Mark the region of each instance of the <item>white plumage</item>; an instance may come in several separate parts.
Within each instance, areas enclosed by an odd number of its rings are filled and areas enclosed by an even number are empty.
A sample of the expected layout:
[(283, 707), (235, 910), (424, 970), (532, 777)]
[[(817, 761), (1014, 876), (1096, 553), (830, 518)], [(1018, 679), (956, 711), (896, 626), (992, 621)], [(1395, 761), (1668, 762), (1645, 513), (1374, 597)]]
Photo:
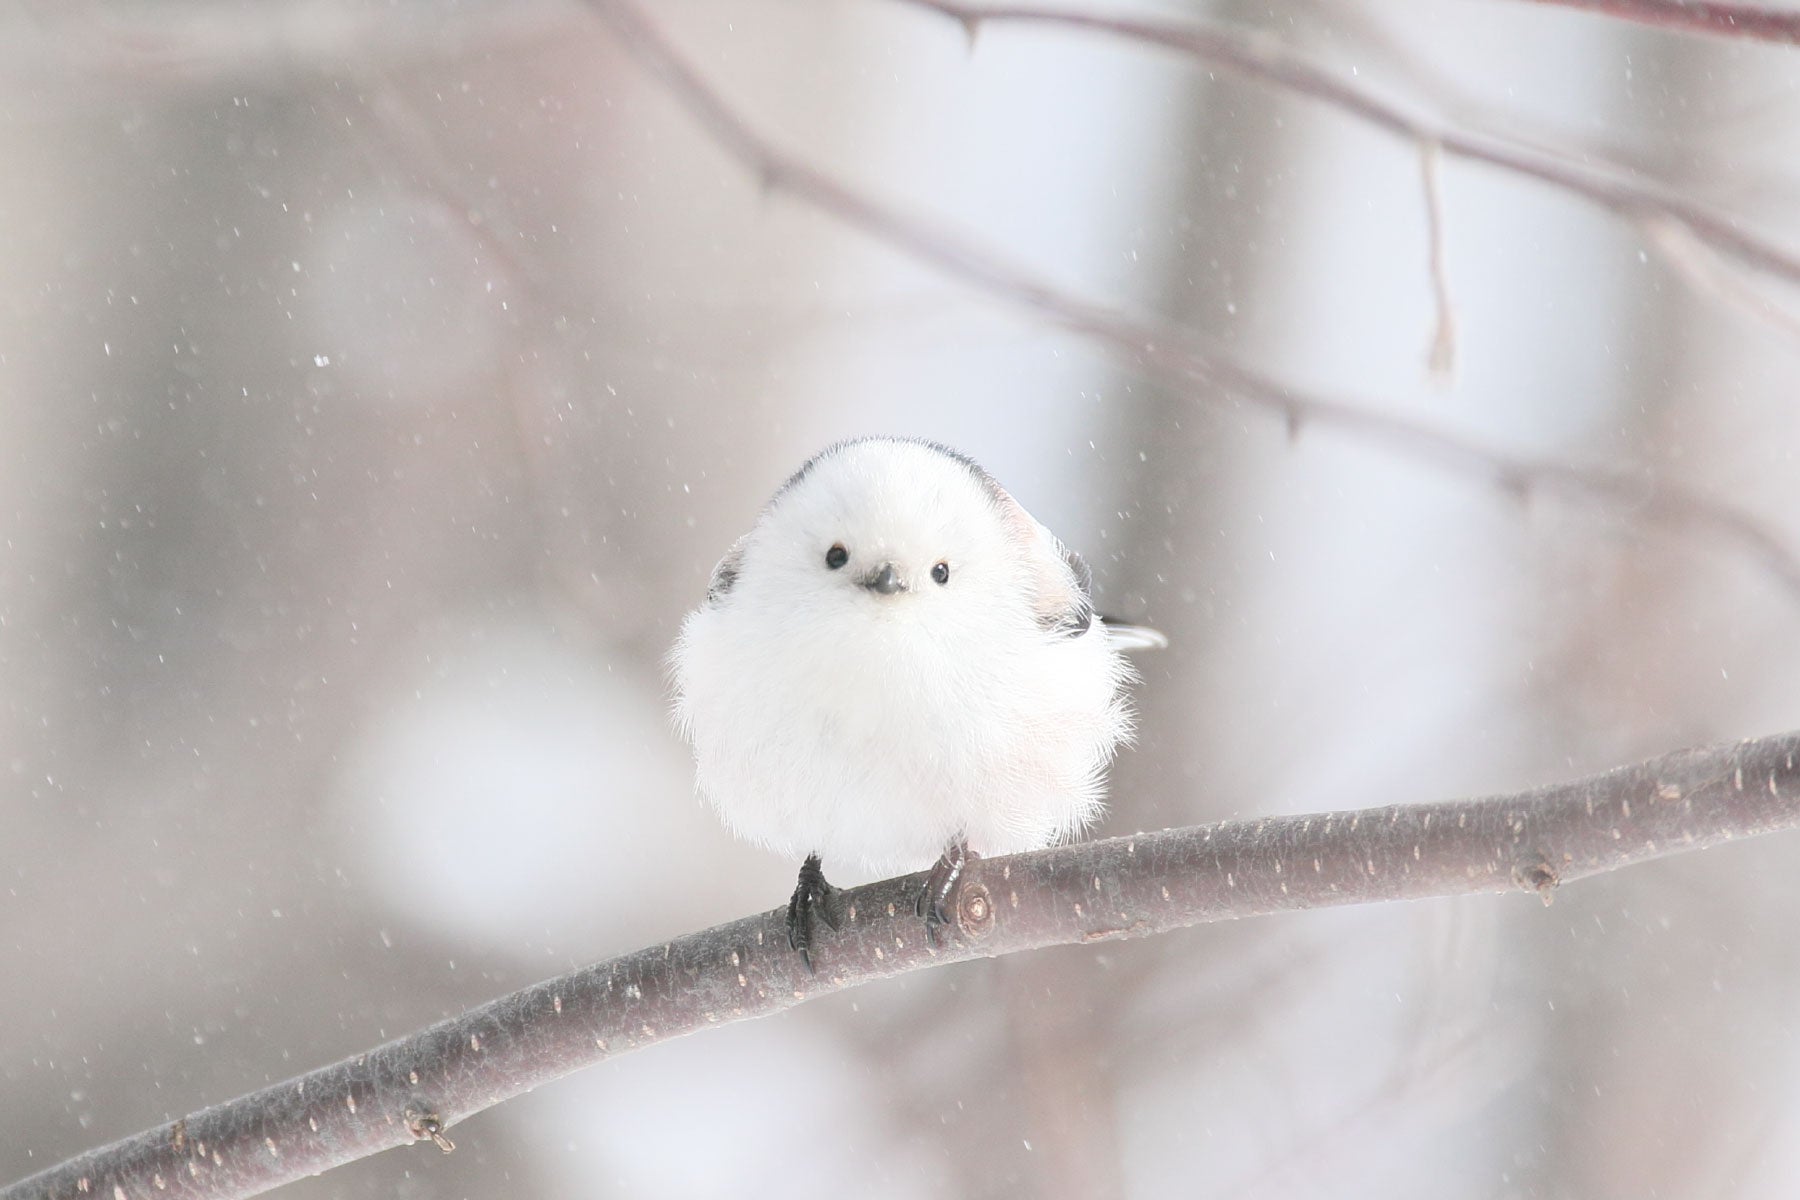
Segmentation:
[(1001, 854), (1048, 845), (1083, 830), (1101, 811), (1104, 771), (1132, 725), (1124, 688), (1133, 675), (1117, 646), (1152, 644), (1161, 636), (1141, 629), (1109, 633), (1088, 599), (1086, 568), (972, 461), (929, 442), (876, 438), (838, 444), (812, 459), (784, 485), (715, 571), (707, 601), (687, 618), (672, 654), (678, 723), (695, 748), (698, 788), (737, 835), (785, 854), (853, 862), (875, 874), (920, 869), (959, 841), (980, 854)]

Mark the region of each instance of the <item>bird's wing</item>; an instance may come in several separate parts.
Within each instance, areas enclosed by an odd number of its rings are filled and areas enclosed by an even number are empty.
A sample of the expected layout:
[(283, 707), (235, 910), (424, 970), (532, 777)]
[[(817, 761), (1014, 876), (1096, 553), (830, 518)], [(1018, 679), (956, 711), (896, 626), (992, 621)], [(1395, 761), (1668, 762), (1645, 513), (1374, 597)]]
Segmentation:
[(1111, 645), (1126, 651), (1162, 649), (1169, 645), (1167, 637), (1155, 629), (1111, 620), (1096, 613), (1092, 597), (1092, 572), (1079, 553), (1067, 547), (1001, 488), (993, 487), (1005, 519), (1032, 550), (1027, 557), (1033, 568), (1033, 606), (1039, 624), (1045, 631), (1076, 638), (1101, 625)]
[(739, 575), (749, 534), (745, 534), (738, 539), (714, 568), (709, 584), (706, 598), (708, 603), (717, 605), (731, 591)]
[(990, 481), (991, 491), (1003, 518), (1015, 537), (1025, 545), (1031, 605), (1039, 625), (1046, 632), (1075, 638), (1088, 632), (1094, 625), (1095, 615), (1091, 597), (1091, 572), (1080, 555), (1068, 548), (1003, 489)]
[(1038, 608), (1040, 624), (1049, 631), (1072, 637), (1087, 633), (1095, 624), (1095, 614), (1092, 598), (1092, 573), (1085, 561), (1078, 553), (1064, 545), (1040, 525), (1038, 530), (1050, 543), (1065, 569), (1065, 578), (1055, 581), (1041, 593)]

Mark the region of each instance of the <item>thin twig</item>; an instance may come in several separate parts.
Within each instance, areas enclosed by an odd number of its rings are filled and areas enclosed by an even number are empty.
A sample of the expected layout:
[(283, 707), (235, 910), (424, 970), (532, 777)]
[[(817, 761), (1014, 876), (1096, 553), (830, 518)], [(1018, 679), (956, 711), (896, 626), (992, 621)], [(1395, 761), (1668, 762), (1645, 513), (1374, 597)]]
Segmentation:
[(1421, 170), (1428, 230), (1428, 270), (1433, 296), (1435, 317), (1433, 335), (1428, 349), (1427, 364), (1431, 375), (1440, 382), (1448, 382), (1454, 374), (1456, 355), (1456, 326), (1454, 304), (1448, 278), (1444, 209), (1441, 184), (1441, 157), (1437, 142), (1427, 141), (1421, 145)]
[(1319, 907), (1526, 890), (1548, 900), (1562, 884), (1631, 865), (1800, 825), (1800, 732), (1675, 753), (1590, 778), (1511, 796), (1221, 823), (1079, 844), (971, 863), (953, 897), (952, 920), (934, 945), (912, 910), (923, 874), (844, 891), (840, 928), (814, 949), (815, 977), (786, 946), (783, 908), (679, 938), (530, 987), (386, 1045), (94, 1151), (0, 1190), (0, 1200), (80, 1200), (85, 1197), (238, 1198), (412, 1141), (447, 1144), (444, 1131), (476, 1112), (607, 1058), (706, 1028), (779, 1012), (808, 1000), (904, 972), (1048, 946), (1147, 936), (1203, 923)]
[(1762, 294), (1740, 273), (1723, 264), (1682, 225), (1652, 219), (1644, 223), (1649, 244), (1668, 265), (1685, 279), (1691, 289), (1700, 296), (1717, 300), (1742, 315), (1766, 325), (1800, 344), (1800, 317), (1773, 298)]
[(1800, 13), (1755, 5), (1719, 2), (1715, 0), (1534, 0), (1540, 2), (1591, 11), (1608, 17), (1677, 31), (1765, 41), (1784, 44), (1800, 44)]
[(1800, 603), (1800, 558), (1759, 521), (1722, 503), (1630, 472), (1581, 467), (1512, 455), (1360, 405), (1304, 394), (1206, 352), (1187, 332), (1146, 316), (1129, 316), (1070, 293), (962, 237), (854, 189), (779, 147), (752, 128), (684, 57), (639, 8), (627, 0), (585, 0), (609, 24), (642, 66), (654, 73), (715, 142), (744, 165), (770, 191), (780, 190), (1003, 303), (1027, 310), (1113, 351), (1124, 363), (1153, 372), (1176, 390), (1204, 403), (1214, 401), (1221, 390), (1280, 415), (1295, 432), (1309, 424), (1346, 430), (1396, 451), (1489, 481), (1517, 497), (1542, 492), (1596, 503), (1616, 513), (1707, 533), (1739, 549)]

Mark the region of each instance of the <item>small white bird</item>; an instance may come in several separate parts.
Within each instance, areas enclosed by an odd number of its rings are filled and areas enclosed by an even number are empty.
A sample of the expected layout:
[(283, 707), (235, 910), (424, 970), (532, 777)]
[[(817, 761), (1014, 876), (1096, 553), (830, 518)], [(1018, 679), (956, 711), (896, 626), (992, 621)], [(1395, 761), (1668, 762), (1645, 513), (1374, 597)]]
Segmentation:
[(810, 963), (814, 915), (837, 925), (820, 860), (849, 858), (871, 872), (890, 873), (938, 860), (918, 907), (934, 934), (967, 855), (1009, 853), (1045, 846), (1080, 832), (1101, 812), (1104, 769), (1133, 726), (1124, 688), (1134, 674), (1118, 651), (1167, 644), (1155, 630), (1107, 624), (1094, 614), (1088, 568), (971, 459), (932, 442), (870, 437), (833, 445), (807, 462), (779, 489), (753, 526), (715, 567), (705, 602), (686, 618), (672, 654), (676, 720), (696, 752), (698, 788), (737, 835), (781, 853), (806, 857), (788, 912), (789, 943)]

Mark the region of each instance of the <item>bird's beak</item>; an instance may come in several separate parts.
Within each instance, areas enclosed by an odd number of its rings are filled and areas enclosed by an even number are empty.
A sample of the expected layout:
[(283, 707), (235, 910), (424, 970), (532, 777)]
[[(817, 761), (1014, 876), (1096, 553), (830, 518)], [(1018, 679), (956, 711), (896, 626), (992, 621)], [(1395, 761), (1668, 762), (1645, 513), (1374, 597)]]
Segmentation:
[(863, 580), (864, 587), (884, 595), (890, 595), (905, 590), (905, 585), (891, 562), (884, 564), (873, 574)]

